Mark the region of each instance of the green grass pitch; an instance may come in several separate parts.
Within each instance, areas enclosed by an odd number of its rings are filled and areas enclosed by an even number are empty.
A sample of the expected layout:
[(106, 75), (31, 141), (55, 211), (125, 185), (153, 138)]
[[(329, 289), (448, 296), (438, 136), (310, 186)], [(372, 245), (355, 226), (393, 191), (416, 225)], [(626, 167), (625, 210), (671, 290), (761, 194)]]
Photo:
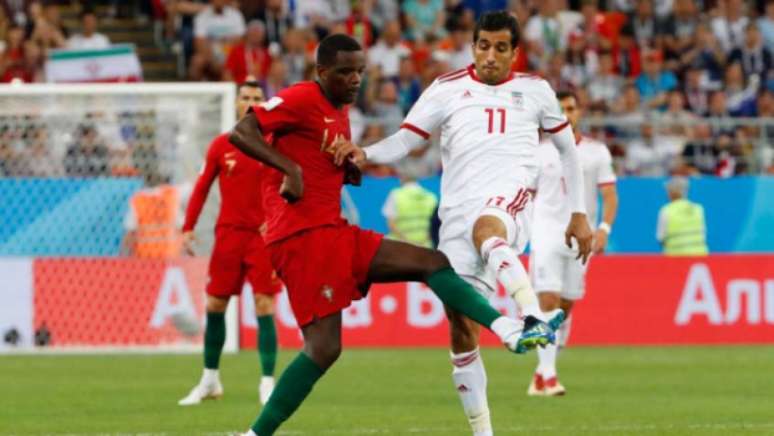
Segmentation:
[[(483, 351), (489, 378), (490, 405), (496, 434), (618, 435), (639, 434), (701, 435), (774, 434), (774, 346), (762, 347), (716, 347), (570, 348), (560, 353), (560, 374), (569, 394), (562, 398), (528, 398), (525, 394), (536, 356), (514, 356), (498, 348)], [(257, 401), (258, 359), (252, 352), (224, 356), (221, 367), (225, 398), (186, 409), (175, 404), (199, 378), (201, 359), (199, 355), (140, 355), (0, 356), (0, 435), (68, 434), (73, 435), (225, 435), (247, 429), (260, 409)], [(282, 435), (470, 435), (450, 378), (451, 369), (446, 349), (354, 350), (346, 351), (291, 420), (277, 434)], [(279, 364), (280, 370), (295, 353), (283, 352)]]

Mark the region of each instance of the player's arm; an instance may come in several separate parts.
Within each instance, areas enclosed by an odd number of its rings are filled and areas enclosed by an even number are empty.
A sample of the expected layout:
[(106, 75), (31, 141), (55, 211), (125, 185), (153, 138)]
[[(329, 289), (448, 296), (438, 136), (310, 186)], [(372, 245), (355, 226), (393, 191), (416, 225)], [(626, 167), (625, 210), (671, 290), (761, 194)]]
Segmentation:
[(593, 252), (599, 254), (605, 251), (610, 234), (616, 217), (618, 205), (618, 198), (616, 184), (616, 176), (613, 167), (612, 156), (605, 146), (599, 165), (601, 166), (597, 172), (597, 182), (602, 200), (602, 219), (595, 233)]
[(205, 160), (205, 162), (191, 194), (185, 213), (185, 219), (182, 229), (183, 245), (186, 252), (190, 255), (195, 255), (192, 245), (195, 241), (194, 229), (207, 198), (212, 185), (219, 172), (217, 139), (210, 144)]
[(578, 243), (579, 249), (578, 258), (586, 262), (591, 251), (592, 233), (588, 223), (583, 195), (583, 174), (572, 129), (562, 112), (553, 90), (545, 82), (546, 95), (542, 97), (543, 106), (540, 123), (544, 131), (549, 135), (552, 142), (558, 150), (567, 187), (571, 213), (571, 219), (565, 234), (566, 245), (571, 246), (571, 239), (574, 237)]
[(357, 165), (361, 165), (367, 161), (379, 164), (386, 164), (395, 162), (407, 156), (410, 152), (423, 146), (429, 138), (431, 133), (443, 120), (445, 108), (442, 90), (443, 85), (436, 81), (424, 91), (412, 108), (398, 131), (384, 139), (366, 148), (361, 148), (357, 145), (346, 142), (339, 144), (334, 155), (334, 162), (339, 166), (348, 158)]
[(303, 194), (302, 170), (299, 165), (278, 151), (266, 142), (257, 118), (252, 109), (237, 123), (230, 134), (229, 141), (246, 155), (282, 172), (285, 176), (280, 191), (281, 196), (291, 203), (299, 200)]

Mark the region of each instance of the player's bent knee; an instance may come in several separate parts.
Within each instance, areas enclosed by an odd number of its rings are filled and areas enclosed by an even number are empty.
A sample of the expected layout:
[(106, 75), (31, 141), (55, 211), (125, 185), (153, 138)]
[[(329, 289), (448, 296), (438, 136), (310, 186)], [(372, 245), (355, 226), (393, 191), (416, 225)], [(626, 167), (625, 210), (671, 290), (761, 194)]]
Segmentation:
[(332, 366), (340, 356), (342, 351), (342, 347), (340, 342), (328, 342), (330, 343), (316, 344), (307, 344), (305, 347), (305, 352), (321, 369), (325, 370)]
[(443, 269), (450, 268), (451, 266), (450, 262), (445, 254), (437, 250), (428, 250), (430, 254), (427, 259), (425, 263), (426, 267), (426, 276), (428, 277), (432, 274)]
[(228, 305), (229, 299), (228, 297), (216, 297), (208, 294), (206, 305), (206, 312), (212, 312), (221, 313), (225, 312)]
[(254, 298), (255, 300), (255, 311), (257, 316), (274, 315), (274, 297), (266, 295), (256, 294)]

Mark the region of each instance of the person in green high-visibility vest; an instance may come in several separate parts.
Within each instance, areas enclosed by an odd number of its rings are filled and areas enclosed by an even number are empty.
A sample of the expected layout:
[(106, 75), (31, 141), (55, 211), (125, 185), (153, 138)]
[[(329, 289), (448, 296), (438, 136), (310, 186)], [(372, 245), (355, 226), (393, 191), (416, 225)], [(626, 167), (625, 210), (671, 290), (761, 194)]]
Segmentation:
[(662, 245), (664, 254), (670, 256), (705, 256), (709, 253), (706, 241), (706, 230), (704, 210), (701, 205), (690, 201), (686, 198), (688, 186), (688, 179), (681, 177), (674, 177), (665, 185), (671, 202), (662, 207), (659, 214), (656, 237)]
[(438, 203), (437, 195), (417, 184), (415, 175), (407, 171), (400, 171), (401, 186), (392, 190), (389, 194), (382, 209), (382, 213), (387, 220), (390, 232), (387, 237), (425, 247), (432, 247), (432, 242), (430, 231), (430, 225), (432, 216)]

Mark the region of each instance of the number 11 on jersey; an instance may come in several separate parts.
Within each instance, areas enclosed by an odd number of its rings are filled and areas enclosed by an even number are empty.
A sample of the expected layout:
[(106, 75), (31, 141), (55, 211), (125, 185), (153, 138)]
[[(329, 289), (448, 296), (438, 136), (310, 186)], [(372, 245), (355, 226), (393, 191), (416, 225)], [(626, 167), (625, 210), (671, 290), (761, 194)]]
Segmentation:
[(494, 133), (494, 124), (495, 112), (499, 113), (500, 123), (499, 133), (505, 133), (506, 116), (506, 112), (505, 108), (486, 108), (485, 111), (488, 115), (488, 133), (490, 134)]

